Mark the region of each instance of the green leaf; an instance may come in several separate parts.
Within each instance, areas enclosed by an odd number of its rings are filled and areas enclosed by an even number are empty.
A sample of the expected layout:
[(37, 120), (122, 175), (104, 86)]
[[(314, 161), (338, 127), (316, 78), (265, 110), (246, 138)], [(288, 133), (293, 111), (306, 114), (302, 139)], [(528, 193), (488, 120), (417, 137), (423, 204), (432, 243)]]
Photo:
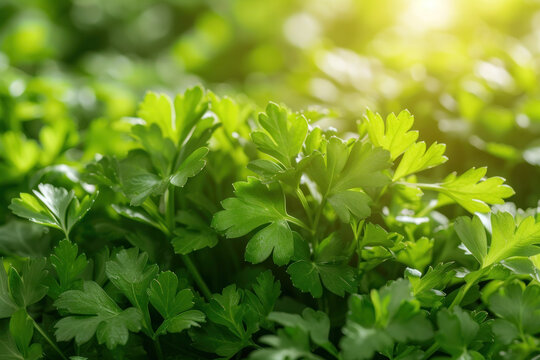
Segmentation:
[(140, 311), (132, 307), (122, 310), (118, 306), (99, 285), (91, 281), (86, 281), (83, 285), (83, 290), (70, 290), (61, 294), (54, 304), (59, 309), (72, 315), (61, 319), (55, 326), (56, 330), (55, 334), (58, 341), (68, 341), (75, 338), (75, 342), (79, 345), (89, 341), (95, 334), (100, 344), (106, 343), (107, 348), (112, 349), (119, 345), (126, 345), (129, 335), (129, 331), (134, 332), (140, 331), (142, 318)]
[[(111, 260), (106, 263), (106, 275), (116, 288), (118, 288), (137, 309), (142, 313), (144, 320), (144, 324), (148, 327), (150, 323), (150, 316), (148, 310), (148, 304), (149, 298), (146, 290), (148, 289), (152, 281), (156, 276), (159, 270), (157, 265), (147, 265), (148, 257), (147, 253), (140, 253), (137, 248), (123, 249)], [(145, 331), (150, 331), (147, 327)]]
[(33, 257), (42, 256), (50, 251), (49, 244), (43, 237), (45, 230), (42, 226), (24, 221), (15, 219), (8, 222), (4, 225), (0, 226), (0, 253), (7, 255), (25, 257)]
[(346, 292), (353, 293), (356, 291), (355, 272), (353, 268), (345, 264), (329, 264), (313, 262), (306, 260), (301, 260), (292, 264), (288, 267), (287, 272), (290, 276), (294, 286), (304, 292), (310, 292), (313, 297), (318, 298), (322, 296), (322, 289), (321, 282), (331, 292), (339, 296), (344, 296)]
[(495, 213), (491, 213), (491, 230), (492, 232), (491, 243), (486, 253), (487, 244), (487, 240), (483, 226), (480, 220), (476, 216), (472, 221), (466, 218), (461, 218), (456, 221), (456, 232), (465, 245), (480, 263), (483, 269), (493, 264), (512, 257), (521, 256), (531, 256), (540, 253), (540, 223), (536, 223), (533, 217), (526, 217), (517, 227), (513, 217), (510, 213), (504, 212), (499, 212)]
[(41, 345), (37, 343), (31, 345), (34, 329), (33, 321), (28, 315), (25, 309), (20, 309), (12, 315), (9, 325), (9, 329), (12, 336), (18, 349), (26, 360), (34, 360), (42, 357), (42, 350)]
[(518, 329), (519, 333), (523, 333), (533, 335), (540, 333), (540, 286), (532, 283), (523, 289), (518, 283), (513, 283), (500, 288), (497, 292), (490, 296), (488, 301), (489, 309), (499, 317), (511, 323)]
[(240, 339), (246, 339), (246, 330), (243, 323), (243, 320), (245, 312), (245, 307), (240, 304), (241, 300), (241, 292), (237, 290), (235, 285), (230, 285), (223, 289), (222, 294), (214, 294), (208, 305), (205, 308), (205, 312), (209, 320), (215, 323), (226, 327), (236, 336)]
[(227, 331), (217, 325), (211, 323), (204, 326), (203, 332), (190, 332), (190, 335), (193, 341), (195, 347), (203, 351), (216, 353), (220, 356), (229, 358), (250, 344), (247, 340), (241, 340), (229, 331)]
[(120, 183), (118, 176), (119, 171), (118, 168), (118, 162), (115, 157), (108, 156), (104, 156), (96, 161), (90, 163), (86, 165), (84, 173), (81, 174), (81, 180), (82, 180), (90, 184), (101, 185), (113, 188)]
[(292, 232), (287, 222), (290, 218), (286, 211), (284, 196), (278, 184), (265, 185), (253, 178), (248, 178), (248, 182), (238, 182), (234, 184), (236, 197), (225, 199), (222, 203), (224, 210), (218, 212), (214, 215), (212, 226), (217, 230), (225, 233), (228, 238), (234, 238), (242, 236), (263, 225), (267, 225), (256, 233), (251, 239), (246, 248), (246, 260), (255, 263), (263, 262), (273, 251), (273, 261), (278, 265), (283, 265), (288, 263), (294, 252), (294, 245)]
[(179, 211), (176, 217), (177, 221), (186, 227), (177, 227), (174, 231), (175, 237), (171, 240), (175, 253), (185, 255), (209, 246), (211, 248), (218, 244), (218, 238), (216, 232), (202, 219), (193, 212), (183, 211)]
[(156, 196), (164, 193), (168, 185), (168, 181), (140, 166), (136, 157), (125, 159), (120, 165), (120, 177), (122, 184), (122, 189), (129, 200), (131, 206), (139, 206), (149, 197), (153, 195)]
[(155, 334), (162, 334), (166, 332), (180, 332), (192, 326), (200, 326), (199, 323), (204, 321), (204, 314), (197, 310), (187, 311), (194, 306), (193, 297), (193, 292), (189, 289), (183, 289), (177, 292), (178, 288), (178, 277), (173, 273), (169, 271), (160, 273), (156, 279), (153, 279), (147, 291), (150, 303), (163, 317), (164, 321)]
[(195, 86), (195, 87), (188, 89), (182, 94), (177, 95), (174, 100), (175, 114), (175, 129), (178, 135), (178, 143), (180, 144), (184, 142), (190, 132), (197, 122), (201, 119), (208, 108), (208, 101), (205, 96), (204, 91), (200, 86)]
[(166, 226), (160, 222), (153, 219), (142, 209), (135, 209), (131, 207), (112, 204), (111, 206), (115, 212), (120, 215), (138, 222), (146, 224), (156, 228), (165, 232), (166, 232)]
[(183, 187), (187, 182), (188, 178), (192, 177), (196, 175), (203, 169), (206, 164), (205, 158), (208, 153), (209, 149), (205, 147), (201, 147), (189, 155), (180, 165), (176, 171), (171, 177), (170, 182), (174, 185), (179, 187)]
[(373, 148), (371, 144), (354, 141), (350, 146), (337, 137), (331, 137), (327, 144), (324, 156), (320, 153), (316, 153), (307, 168), (307, 172), (310, 177), (317, 185), (321, 194), (326, 198), (343, 222), (349, 222), (352, 215), (359, 220), (370, 215), (371, 198), (362, 191), (367, 187), (374, 187), (383, 186), (390, 181), (383, 171), (391, 166), (388, 151), (380, 148)]
[(314, 252), (315, 261), (322, 264), (330, 264), (347, 263), (353, 254), (355, 245), (353, 240), (336, 232), (333, 232), (319, 243)]
[(466, 352), (468, 347), (475, 339), (480, 328), (479, 324), (466, 312), (459, 307), (454, 307), (452, 310), (444, 309), (437, 313), (437, 322), (439, 330), (437, 331), (436, 338), (437, 342), (445, 351), (454, 356), (458, 356)]
[(281, 285), (279, 281), (276, 281), (270, 270), (268, 270), (257, 276), (256, 281), (252, 286), (252, 291), (245, 291), (245, 301), (258, 316), (260, 321), (263, 325), (270, 325), (266, 323), (266, 318), (273, 309), (281, 293)]
[(419, 303), (414, 299), (410, 283), (406, 280), (400, 279), (390, 283), (378, 291), (373, 289), (369, 297), (365, 295), (352, 295), (349, 299), (349, 311), (346, 325), (343, 329), (344, 336), (340, 343), (344, 359), (368, 359), (373, 357), (374, 353), (393, 353), (392, 349), (395, 343), (405, 343), (409, 341), (424, 341), (430, 339), (433, 335), (432, 325), (420, 309)]
[(454, 263), (448, 263), (444, 264), (439, 264), (434, 268), (430, 267), (424, 275), (419, 271), (415, 269), (407, 268), (405, 273), (412, 287), (413, 295), (425, 305), (433, 306), (438, 303), (444, 298), (445, 294), (443, 291), (447, 285), (453, 278), (456, 272), (450, 268)]
[(45, 258), (34, 258), (25, 262), (22, 267), (20, 273), (13, 267), (9, 268), (8, 277), (9, 288), (12, 298), (19, 307), (26, 307), (40, 301), (46, 294), (48, 290), (48, 287), (44, 285), (47, 274)]
[(392, 239), (394, 236), (394, 234), (390, 234), (383, 228), (379, 225), (370, 223), (367, 223), (364, 229), (364, 233), (363, 238), (361, 242), (362, 246), (378, 246), (391, 247), (394, 245), (394, 241)]
[(423, 142), (418, 142), (409, 147), (404, 154), (393, 176), (393, 181), (396, 181), (407, 176), (439, 165), (444, 163), (449, 159), (444, 154), (446, 145), (434, 142), (426, 152), (426, 144)]
[(40, 154), (40, 148), (37, 142), (33, 139), (28, 139), (23, 132), (10, 130), (3, 132), (0, 136), (0, 149), (3, 159), (6, 163), (1, 165), (0, 169), (4, 177), (8, 179), (15, 179), (25, 174), (33, 168), (38, 163)]
[(55, 298), (65, 291), (73, 289), (78, 285), (82, 284), (81, 274), (85, 269), (88, 264), (85, 254), (78, 255), (78, 248), (77, 244), (73, 244), (66, 239), (63, 239), (54, 249), (54, 253), (50, 257), (50, 262), (55, 269), (59, 281), (53, 280), (48, 293)]
[(8, 281), (8, 277), (6, 273), (5, 269), (3, 265), (3, 258), (0, 258), (0, 275), (0, 319), (9, 317), (16, 311), (18, 307), (10, 295)]
[(254, 235), (248, 243), (246, 247), (245, 257), (247, 261), (256, 264), (261, 262), (268, 258), (273, 250), (273, 260), (276, 265), (284, 265), (288, 263), (294, 251), (294, 245), (292, 239), (292, 233), (286, 221), (277, 221), (272, 223)]
[(295, 164), (295, 159), (302, 149), (302, 146), (307, 135), (308, 127), (307, 121), (302, 115), (296, 114), (290, 114), (287, 109), (274, 103), (269, 103), (266, 108), (266, 113), (259, 114), (259, 123), (262, 129), (253, 131), (251, 135), (254, 142), (261, 151), (273, 157), (281, 163), (284, 167), (289, 168)]
[(457, 234), (465, 246), (481, 265), (487, 255), (487, 239), (485, 230), (479, 217), (475, 216), (472, 219), (468, 217), (459, 217), (454, 224), (454, 228)]
[(374, 353), (389, 348), (393, 346), (393, 341), (389, 335), (372, 328), (364, 328), (359, 324), (351, 322), (346, 325), (343, 329), (344, 336), (340, 342), (340, 346), (342, 350), (342, 357), (346, 360), (359, 360), (372, 358)]
[(13, 213), (36, 223), (56, 228), (62, 230), (67, 236), (72, 228), (88, 211), (94, 202), (96, 195), (85, 197), (80, 204), (73, 191), (68, 192), (65, 188), (57, 188), (49, 184), (38, 184), (38, 191), (34, 190), (34, 196), (26, 193), (21, 193), (19, 198), (12, 199), (11, 205), (9, 207)]
[(371, 210), (370, 206), (372, 202), (371, 198), (366, 194), (362, 192), (354, 190), (344, 190), (346, 191), (339, 192), (332, 195), (328, 198), (328, 202), (335, 211), (338, 216), (343, 222), (347, 223), (351, 221), (351, 216), (353, 216), (357, 219), (363, 219), (369, 217), (371, 214)]
[(173, 317), (164, 320), (160, 327), (156, 330), (155, 335), (157, 336), (166, 333), (164, 332), (173, 333), (179, 333), (190, 328), (196, 327), (200, 327), (205, 320), (205, 315), (203, 312), (196, 310), (189, 310), (181, 313)]
[(302, 315), (279, 312), (273, 312), (268, 315), (268, 319), (283, 326), (293, 328), (297, 327), (308, 334), (314, 343), (321, 346), (329, 344), (328, 338), (330, 330), (330, 321), (327, 315), (323, 312), (314, 310), (310, 308), (305, 308), (302, 313)]
[(277, 335), (268, 335), (262, 336), (259, 341), (272, 347), (268, 348), (257, 349), (250, 354), (249, 359), (254, 360), (264, 360), (268, 359), (279, 360), (294, 360), (298, 359), (319, 360), (324, 359), (312, 353), (310, 348), (309, 339), (304, 331), (298, 328), (286, 328), (277, 330)]
[(153, 92), (148, 92), (145, 97), (142, 103), (139, 105), (138, 116), (143, 119), (146, 123), (148, 125), (156, 124), (161, 130), (164, 136), (167, 137), (176, 142), (178, 138), (172, 116), (173, 114), (173, 110), (170, 98), (166, 95), (162, 94), (157, 94)]
[(164, 138), (160, 129), (157, 124), (151, 124), (150, 126), (136, 125), (132, 127), (132, 133), (136, 138), (146, 152), (150, 155), (150, 159), (154, 167), (159, 173), (162, 178), (163, 178), (169, 175), (169, 169), (170, 165), (174, 159), (174, 156), (176, 152), (176, 147), (170, 138)]
[(421, 238), (414, 241), (406, 241), (401, 244), (405, 246), (401, 251), (397, 252), (396, 260), (410, 267), (423, 271), (427, 265), (431, 264), (434, 243), (433, 240), (425, 237), (421, 237)]
[(196, 347), (202, 350), (217, 353), (218, 355), (230, 357), (243, 348), (252, 344), (251, 335), (259, 329), (259, 320), (252, 310), (251, 303), (242, 301), (244, 292), (233, 284), (224, 288), (221, 294), (214, 294), (208, 304), (204, 304), (203, 309), (209, 321), (201, 330), (191, 330), (190, 335)]
[(397, 117), (394, 113), (388, 115), (385, 123), (380, 114), (371, 112), (368, 108), (365, 119), (367, 123), (367, 129), (370, 140), (375, 146), (379, 146), (389, 151), (393, 161), (414, 144), (418, 137), (418, 131), (409, 131), (414, 123), (414, 117), (406, 110), (400, 112)]
[(488, 204), (504, 204), (504, 199), (514, 195), (513, 189), (507, 185), (503, 184), (505, 180), (500, 177), (494, 177), (483, 179), (488, 169), (484, 167), (482, 168), (473, 168), (458, 176), (454, 173), (450, 174), (441, 184), (425, 185), (420, 186), (420, 187), (437, 191), (441, 193), (441, 197), (439, 201), (443, 202), (449, 199), (457, 203), (471, 213), (480, 212), (484, 213), (490, 211)]
[(9, 330), (9, 325), (7, 321), (2, 321), (0, 324), (0, 359), (5, 360), (25, 360), (23, 354), (19, 351), (15, 342)]
[(322, 287), (318, 270), (316, 264), (308, 260), (301, 260), (293, 263), (287, 268), (287, 272), (290, 276), (292, 282), (294, 286), (303, 292), (310, 292), (314, 298), (318, 298), (322, 296)]

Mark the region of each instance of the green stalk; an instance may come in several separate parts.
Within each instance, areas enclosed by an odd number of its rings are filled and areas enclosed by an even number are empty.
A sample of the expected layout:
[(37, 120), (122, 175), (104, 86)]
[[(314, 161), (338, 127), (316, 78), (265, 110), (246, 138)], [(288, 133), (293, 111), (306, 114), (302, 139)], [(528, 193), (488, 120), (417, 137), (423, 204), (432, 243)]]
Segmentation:
[(309, 204), (303, 192), (300, 187), (299, 185), (296, 189), (296, 194), (298, 197), (303, 207), (309, 221), (310, 225), (313, 225), (313, 220), (311, 210), (309, 207)]
[[(180, 255), (187, 269), (188, 270), (203, 294), (208, 300), (211, 298), (211, 293), (207, 285), (202, 277), (199, 272), (197, 268), (188, 255)], [(166, 204), (166, 221), (168, 229), (169, 235), (170, 237), (174, 232), (175, 224), (175, 220), (174, 218), (175, 214), (174, 191), (174, 185), (170, 184), (165, 198)]]
[(207, 285), (194, 264), (188, 255), (181, 255), (182, 261), (183, 259), (184, 264), (192, 276), (201, 291), (207, 300), (211, 300), (212, 294)]
[(314, 246), (317, 247), (318, 245), (318, 239), (316, 235), (321, 215), (327, 200), (326, 195), (322, 198), (322, 199), (321, 203), (317, 210), (313, 224), (312, 229), (312, 234), (314, 241)]
[(68, 360), (68, 359), (56, 344), (49, 337), (45, 332), (37, 323), (33, 318), (29, 316), (33, 323), (34, 327), (43, 337), (50, 345), (60, 356), (63, 360)]
[(169, 231), (172, 234), (174, 230), (175, 226), (175, 208), (174, 185), (170, 184), (169, 185), (167, 190), (166, 205), (166, 220)]
[(160, 360), (164, 360), (163, 356), (159, 342), (158, 338), (153, 330), (151, 323), (150, 314), (149, 316), (148, 305), (143, 309), (136, 299), (136, 304), (133, 304), (139, 309), (143, 316), (143, 331), (146, 335), (152, 339), (156, 352), (157, 358)]
[(153, 342), (158, 359), (163, 360), (164, 358), (162, 349), (159, 341), (159, 337), (155, 337), (155, 339), (153, 339)]
[(305, 223), (298, 219), (292, 216), (287, 216), (286, 219), (288, 221), (308, 231), (308, 232), (312, 232), (312, 229), (305, 224)]

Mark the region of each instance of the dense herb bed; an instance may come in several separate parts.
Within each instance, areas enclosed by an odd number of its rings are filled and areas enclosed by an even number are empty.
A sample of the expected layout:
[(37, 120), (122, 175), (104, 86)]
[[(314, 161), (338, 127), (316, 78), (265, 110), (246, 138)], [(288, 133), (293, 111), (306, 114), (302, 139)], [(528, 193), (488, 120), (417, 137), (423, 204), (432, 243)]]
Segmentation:
[(463, 173), (441, 174), (434, 168), (426, 179), (423, 172), (446, 162), (444, 144), (425, 144), (413, 129), (413, 116), (406, 111), (384, 118), (367, 110), (354, 135), (315, 125), (324, 116), (312, 110), (301, 115), (271, 102), (257, 117), (250, 105), (217, 96), (196, 86), (173, 99), (149, 92), (123, 134), (132, 138), (110, 138), (130, 150), (121, 158), (102, 153), (93, 161), (51, 167), (33, 177), (39, 185), (11, 200), (10, 211), (28, 221), (12, 219), (0, 228), (0, 251), (6, 256), (0, 274), (1, 359), (70, 358), (74, 359), (135, 358), (179, 359), (224, 358), (279, 359), (426, 359), (431, 357), (461, 359), (528, 359), (539, 353), (540, 313), (539, 259), (540, 229), (535, 209), (521, 211), (503, 203), (515, 192), (499, 177), (486, 177), (486, 168), (473, 168)]

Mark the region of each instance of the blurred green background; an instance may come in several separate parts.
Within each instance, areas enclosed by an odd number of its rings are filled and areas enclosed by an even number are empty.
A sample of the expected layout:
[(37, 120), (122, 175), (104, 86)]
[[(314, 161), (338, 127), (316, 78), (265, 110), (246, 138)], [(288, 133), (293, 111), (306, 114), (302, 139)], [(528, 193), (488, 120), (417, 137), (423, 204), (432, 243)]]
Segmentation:
[(2, 201), (7, 201), (21, 189), (34, 185), (44, 168), (70, 172), (61, 166), (92, 160), (96, 153), (119, 154), (126, 151), (124, 116), (134, 116), (137, 104), (148, 89), (174, 94), (200, 82), (220, 95), (226, 94), (258, 108), (270, 100), (287, 104), (294, 110), (325, 109), (318, 118), (318, 123), (345, 131), (356, 131), (356, 122), (368, 107), (383, 114), (408, 108), (417, 118), (415, 126), (428, 143), (435, 140), (448, 144), (449, 161), (445, 169), (462, 171), (472, 166), (489, 166), (488, 176), (504, 176), (517, 193), (512, 200), (522, 207), (536, 206), (540, 193), (538, 182), (540, 178), (540, 1), (528, 0), (222, 0), (216, 1), (194, 0), (0, 0), (0, 179)]

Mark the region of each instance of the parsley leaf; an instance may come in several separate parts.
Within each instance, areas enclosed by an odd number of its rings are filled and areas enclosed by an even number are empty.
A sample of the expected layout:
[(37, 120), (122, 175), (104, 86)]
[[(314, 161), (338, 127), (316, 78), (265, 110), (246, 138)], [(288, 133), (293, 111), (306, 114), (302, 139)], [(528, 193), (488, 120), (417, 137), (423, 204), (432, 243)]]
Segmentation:
[(151, 282), (156, 276), (158, 272), (158, 265), (147, 265), (148, 255), (145, 253), (140, 253), (137, 248), (123, 249), (118, 253), (114, 259), (106, 262), (106, 275), (115, 287), (119, 289), (135, 307), (139, 310), (143, 317), (143, 322), (146, 332), (151, 333), (150, 318), (148, 307), (148, 295), (146, 291), (149, 287)]
[(490, 212), (489, 204), (503, 204), (505, 198), (515, 195), (513, 189), (507, 185), (503, 184), (505, 180), (500, 177), (494, 177), (483, 179), (488, 169), (483, 167), (477, 169), (473, 167), (458, 177), (456, 173), (449, 174), (441, 184), (427, 184), (420, 187), (440, 192), (439, 202), (444, 203), (450, 201), (454, 201), (471, 213), (480, 212)]
[(14, 339), (10, 332), (9, 325), (8, 321), (2, 321), (0, 324), (0, 354), (2, 354), (2, 360), (23, 360), (25, 359), (22, 353), (20, 352)]
[[(4, 266), (0, 266), (0, 319), (9, 317), (16, 311), (18, 307), (10, 295), (8, 281), (8, 277), (5, 270)], [(0, 258), (0, 264), (3, 264), (3, 260), (4, 259)]]
[(307, 168), (307, 172), (310, 177), (317, 185), (320, 193), (327, 199), (342, 221), (348, 223), (352, 216), (358, 219), (365, 218), (371, 214), (371, 199), (363, 190), (367, 187), (374, 187), (383, 186), (391, 180), (382, 172), (391, 166), (388, 151), (380, 148), (374, 148), (371, 144), (358, 141), (349, 144), (336, 137), (331, 137), (326, 146), (326, 154), (316, 153)]
[(367, 110), (365, 120), (367, 124), (367, 130), (369, 138), (374, 145), (378, 146), (390, 151), (391, 159), (394, 160), (412, 145), (413, 145), (418, 137), (418, 131), (409, 131), (414, 123), (414, 117), (406, 110), (400, 112), (397, 117), (394, 113), (388, 115), (385, 123), (380, 115)]
[(34, 331), (34, 327), (32, 319), (28, 315), (25, 309), (20, 309), (12, 315), (9, 325), (9, 329), (17, 348), (20, 352), (25, 360), (32, 360), (42, 358), (42, 349), (41, 344), (37, 343), (31, 344)]
[(13, 256), (14, 255), (24, 257), (35, 257), (45, 255), (49, 250), (49, 244), (43, 236), (46, 230), (45, 228), (39, 225), (25, 221), (14, 219), (4, 225), (0, 226), (0, 253)]
[(281, 293), (281, 285), (279, 281), (275, 281), (271, 271), (267, 270), (256, 277), (256, 281), (252, 286), (252, 291), (246, 290), (244, 294), (245, 296), (244, 300), (257, 315), (262, 326), (270, 327), (269, 326), (267, 319), (268, 314), (270, 314)]
[(193, 332), (190, 334), (196, 346), (202, 350), (214, 352), (222, 356), (231, 356), (243, 348), (252, 344), (251, 335), (258, 330), (257, 324), (249, 315), (249, 306), (242, 302), (242, 296), (243, 292), (234, 285), (230, 285), (223, 289), (222, 294), (214, 294), (209, 303), (204, 305), (204, 311), (207, 317), (212, 323), (212, 325), (204, 327), (201, 332)]
[(426, 152), (426, 144), (423, 142), (418, 142), (410, 146), (404, 154), (393, 176), (393, 182), (412, 174), (437, 166), (446, 162), (448, 159), (444, 154), (446, 146), (443, 144), (433, 143)]
[(167, 271), (159, 274), (157, 278), (153, 279), (147, 291), (150, 303), (160, 313), (164, 320), (160, 326), (156, 331), (156, 335), (164, 334), (166, 332), (173, 333), (180, 332), (193, 326), (200, 326), (199, 323), (204, 321), (205, 316), (201, 311), (195, 310), (190, 310), (194, 304), (193, 299), (194, 295), (190, 289), (183, 289), (177, 292), (178, 286), (178, 278), (174, 273)]
[(486, 233), (480, 220), (476, 215), (472, 220), (466, 217), (461, 217), (456, 220), (455, 229), (460, 239), (481, 265), (483, 269), (493, 264), (512, 257), (519, 256), (531, 256), (540, 253), (540, 223), (535, 222), (534, 217), (526, 217), (517, 227), (513, 217), (510, 213), (504, 212), (491, 213), (491, 227), (492, 235), (489, 250)]
[(17, 305), (24, 308), (36, 303), (42, 299), (47, 294), (48, 288), (45, 284), (45, 278), (47, 277), (48, 271), (45, 269), (46, 265), (46, 259), (41, 257), (39, 258), (33, 258), (25, 262), (22, 266), (19, 273), (14, 267), (10, 267), (8, 274), (8, 280), (10, 293), (12, 298)]
[(504, 342), (508, 343), (521, 334), (537, 335), (540, 331), (540, 285), (532, 284), (524, 288), (517, 283), (512, 283), (502, 287), (495, 293), (490, 296), (488, 301), (489, 309), (499, 317), (495, 322), (493, 330), (498, 338), (504, 337), (510, 334), (510, 330), (515, 329), (513, 337), (500, 339)]
[(88, 264), (85, 254), (78, 255), (78, 248), (77, 244), (72, 244), (67, 239), (63, 239), (54, 249), (54, 254), (50, 256), (50, 262), (55, 269), (58, 278), (58, 282), (56, 279), (52, 280), (49, 289), (49, 295), (55, 298), (59, 296), (62, 292), (79, 287), (82, 283), (80, 276)]
[(279, 329), (276, 335), (268, 335), (262, 336), (259, 341), (272, 347), (266, 348), (258, 349), (251, 353), (249, 359), (256, 360), (274, 359), (277, 360), (294, 360), (298, 359), (319, 360), (324, 359), (312, 353), (310, 348), (309, 339), (306, 332), (298, 328), (287, 328), (283, 329)]
[(187, 182), (188, 178), (192, 177), (196, 175), (203, 169), (206, 164), (205, 158), (208, 153), (209, 149), (205, 147), (201, 147), (196, 150), (187, 157), (180, 165), (175, 172), (171, 177), (170, 182), (174, 185), (179, 187), (183, 187)]
[(436, 338), (437, 343), (447, 352), (457, 358), (475, 358), (473, 354), (478, 354), (477, 352), (469, 350), (471, 345), (475, 340), (480, 329), (480, 325), (465, 311), (458, 307), (454, 307), (452, 310), (444, 309), (437, 313), (437, 322), (439, 330), (437, 331)]
[(259, 123), (262, 129), (253, 131), (251, 135), (254, 142), (261, 151), (273, 157), (277, 160), (286, 168), (291, 168), (295, 162), (295, 158), (300, 152), (308, 131), (308, 125), (307, 121), (302, 115), (294, 114), (290, 114), (287, 109), (280, 106), (274, 103), (269, 103), (266, 108), (266, 113), (259, 114)]
[(61, 319), (55, 326), (56, 330), (55, 334), (58, 341), (68, 341), (74, 338), (77, 344), (82, 344), (90, 340), (95, 333), (99, 344), (105, 343), (108, 349), (112, 349), (119, 345), (126, 345), (130, 332), (138, 332), (141, 328), (142, 317), (140, 311), (132, 307), (122, 310), (99, 285), (91, 281), (86, 281), (83, 285), (83, 290), (70, 290), (62, 293), (55, 303), (56, 308), (73, 315)]
[(206, 222), (194, 213), (186, 211), (179, 211), (175, 219), (185, 227), (177, 227), (174, 232), (175, 237), (171, 240), (176, 254), (186, 255), (194, 251), (207, 247), (213, 248), (218, 242), (217, 234)]
[(413, 297), (410, 284), (407, 280), (401, 279), (393, 282), (379, 290), (372, 290), (370, 296), (364, 295), (352, 295), (349, 300), (349, 311), (346, 325), (343, 329), (344, 336), (340, 343), (344, 359), (369, 359), (377, 352), (390, 352), (396, 342), (415, 341), (423, 341), (429, 339), (434, 335), (431, 324), (425, 317), (424, 313), (420, 311), (419, 303)]
[(313, 262), (308, 260), (299, 260), (288, 267), (287, 272), (290, 276), (294, 286), (304, 292), (310, 292), (313, 297), (317, 298), (321, 297), (323, 293), (322, 288), (321, 281), (328, 290), (339, 296), (344, 296), (345, 292), (353, 293), (356, 289), (355, 277), (355, 273), (354, 269), (345, 264), (329, 264)]
[(299, 328), (307, 334), (309, 334), (310, 339), (316, 344), (320, 346), (327, 346), (333, 349), (333, 346), (328, 339), (330, 328), (330, 321), (327, 315), (323, 312), (314, 310), (310, 308), (303, 309), (302, 315), (279, 312), (273, 312), (269, 314), (268, 319), (286, 327), (295, 328)]
[(225, 199), (222, 203), (224, 210), (218, 212), (214, 215), (212, 226), (217, 230), (225, 233), (228, 238), (234, 238), (242, 236), (263, 225), (267, 225), (256, 233), (249, 242), (246, 248), (246, 260), (255, 263), (263, 262), (273, 251), (273, 261), (278, 265), (283, 265), (288, 263), (294, 252), (293, 234), (287, 223), (291, 218), (286, 211), (284, 196), (278, 184), (265, 185), (253, 178), (248, 178), (248, 182), (236, 182), (234, 185), (236, 197)]
[(74, 191), (68, 191), (63, 188), (58, 188), (48, 184), (38, 184), (38, 191), (34, 190), (34, 195), (25, 193), (21, 193), (19, 198), (13, 199), (9, 207), (13, 213), (36, 223), (60, 229), (68, 237), (72, 227), (85, 216), (91, 207), (97, 195), (87, 196), (80, 202), (75, 196)]

